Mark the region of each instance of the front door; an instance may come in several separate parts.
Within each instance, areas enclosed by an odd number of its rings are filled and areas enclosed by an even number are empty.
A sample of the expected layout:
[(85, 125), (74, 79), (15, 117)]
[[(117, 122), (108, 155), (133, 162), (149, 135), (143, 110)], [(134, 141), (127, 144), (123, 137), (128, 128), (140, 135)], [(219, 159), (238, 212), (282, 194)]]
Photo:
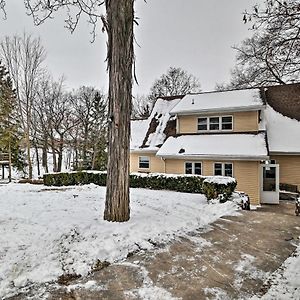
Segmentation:
[(279, 165), (277, 164), (262, 164), (261, 167), (261, 203), (270, 204), (279, 204)]

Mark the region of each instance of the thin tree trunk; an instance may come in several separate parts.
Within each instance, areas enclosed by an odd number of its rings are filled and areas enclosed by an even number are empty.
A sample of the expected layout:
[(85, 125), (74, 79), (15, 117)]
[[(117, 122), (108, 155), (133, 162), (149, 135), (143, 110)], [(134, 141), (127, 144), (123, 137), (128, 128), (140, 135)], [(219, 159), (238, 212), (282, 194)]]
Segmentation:
[(48, 152), (47, 141), (47, 136), (44, 141), (44, 143), (42, 151), (42, 165), (46, 173), (50, 172), (48, 170), (48, 157), (47, 150)]
[(64, 142), (63, 137), (64, 136), (60, 135), (59, 147), (58, 154), (58, 160), (57, 171), (60, 172), (61, 172), (62, 168), (63, 152), (63, 144)]
[(33, 171), (32, 167), (31, 154), (30, 139), (29, 132), (29, 128), (27, 128), (26, 131), (26, 137), (25, 137), (27, 154), (28, 170), (28, 178), (31, 179), (32, 179)]
[(12, 180), (12, 160), (11, 145), (11, 135), (9, 132), (9, 146), (8, 144), (9, 148), (8, 146), (9, 162), (9, 182), (13, 181)]
[(133, 49), (133, 31), (134, 9), (134, 0), (126, 0), (114, 1), (106, 0), (108, 41), (108, 57), (109, 79), (109, 99), (108, 158), (107, 185), (106, 199), (104, 215), (105, 220), (110, 221), (123, 222), (129, 220), (130, 216), (129, 199), (129, 152), (130, 130), (131, 100), (132, 102), (132, 70), (134, 50)]
[(35, 152), (36, 154), (36, 158), (37, 168), (38, 176), (40, 176), (40, 166), (39, 155), (38, 148), (36, 143), (34, 143)]
[(52, 138), (51, 142), (51, 146), (53, 161), (53, 172), (57, 172), (57, 164), (56, 155), (56, 151), (54, 145), (54, 141)]

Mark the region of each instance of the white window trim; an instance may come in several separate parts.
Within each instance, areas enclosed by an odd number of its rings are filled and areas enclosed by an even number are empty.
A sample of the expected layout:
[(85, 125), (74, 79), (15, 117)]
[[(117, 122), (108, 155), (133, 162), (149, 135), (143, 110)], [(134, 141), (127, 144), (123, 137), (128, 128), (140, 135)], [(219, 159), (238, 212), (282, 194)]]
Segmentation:
[[(148, 156), (139, 156), (138, 159), (138, 169), (149, 170), (150, 168), (150, 157)], [(149, 162), (149, 167), (146, 168), (140, 167), (140, 162), (141, 158), (147, 158)]]
[[(197, 119), (197, 132), (230, 132), (234, 130), (234, 119), (233, 115), (214, 115), (210, 116), (198, 116)], [(231, 117), (232, 119), (232, 129), (222, 129), (222, 118), (224, 117)], [(219, 118), (219, 130), (211, 130), (209, 124), (210, 126), (209, 118)], [(205, 119), (206, 119), (207, 130), (200, 130), (198, 129), (199, 121), (200, 118)]]
[(231, 164), (232, 166), (232, 177), (234, 177), (234, 164), (231, 162), (214, 162), (214, 176), (218, 176), (216, 175), (215, 174), (215, 164), (221, 164), (222, 168), (222, 175), (220, 176), (225, 176), (225, 164)]
[[(184, 173), (187, 174), (186, 171), (186, 163), (191, 163), (192, 165), (192, 174), (189, 175), (203, 175), (203, 165), (202, 161), (185, 161), (184, 164)], [(195, 174), (195, 163), (200, 163), (201, 165), (201, 174)]]

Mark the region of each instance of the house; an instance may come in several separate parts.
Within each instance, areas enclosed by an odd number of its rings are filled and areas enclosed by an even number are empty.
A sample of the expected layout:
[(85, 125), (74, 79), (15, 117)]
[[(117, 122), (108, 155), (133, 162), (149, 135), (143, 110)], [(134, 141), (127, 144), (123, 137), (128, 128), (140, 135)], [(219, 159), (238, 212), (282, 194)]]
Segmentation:
[(130, 168), (132, 172), (154, 172), (176, 174), (188, 174), (234, 176), (237, 180), (237, 190), (243, 191), (249, 195), (251, 204), (256, 205), (263, 203), (279, 203), (279, 184), (296, 185), (300, 190), (300, 84), (218, 92), (207, 92), (175, 97), (164, 97), (157, 99), (149, 119), (132, 121)]

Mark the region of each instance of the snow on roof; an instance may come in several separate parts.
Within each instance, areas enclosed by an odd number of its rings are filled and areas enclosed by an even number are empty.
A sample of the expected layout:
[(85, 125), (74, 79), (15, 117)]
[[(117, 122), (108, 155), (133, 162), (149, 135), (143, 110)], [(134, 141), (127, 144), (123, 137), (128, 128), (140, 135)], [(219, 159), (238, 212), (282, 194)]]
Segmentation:
[(244, 90), (238, 90), (219, 92), (215, 92), (195, 94), (187, 95), (171, 110), (171, 114), (185, 114), (206, 112), (225, 111), (235, 111), (254, 110), (262, 108), (264, 104), (260, 96), (260, 89), (246, 89)]
[(268, 136), (269, 150), (270, 152), (295, 153), (300, 153), (300, 121), (293, 119), (287, 117), (276, 111), (268, 104), (263, 114), (263, 119), (266, 125)]
[(131, 142), (130, 149), (138, 151), (144, 150), (145, 151), (157, 151), (164, 142), (167, 137), (166, 128), (168, 123), (172, 118), (169, 112), (181, 99), (163, 100), (165, 99), (157, 99), (150, 116), (147, 120), (135, 121), (131, 121)]
[(143, 141), (145, 137), (149, 127), (149, 123), (148, 119), (144, 120), (132, 120), (131, 123), (131, 133), (130, 148), (133, 149), (139, 148), (143, 143)]
[(247, 159), (247, 160), (251, 159), (256, 160), (267, 159), (268, 153), (264, 133), (258, 134), (228, 134), (198, 135), (187, 135), (176, 137), (169, 137), (167, 140), (157, 153), (158, 156), (169, 157), (173, 157), (185, 159), (202, 158)]

